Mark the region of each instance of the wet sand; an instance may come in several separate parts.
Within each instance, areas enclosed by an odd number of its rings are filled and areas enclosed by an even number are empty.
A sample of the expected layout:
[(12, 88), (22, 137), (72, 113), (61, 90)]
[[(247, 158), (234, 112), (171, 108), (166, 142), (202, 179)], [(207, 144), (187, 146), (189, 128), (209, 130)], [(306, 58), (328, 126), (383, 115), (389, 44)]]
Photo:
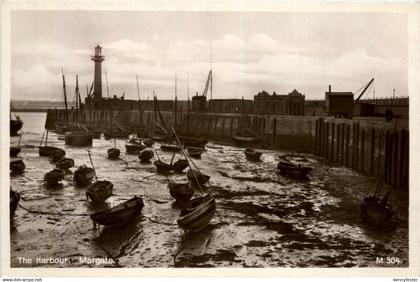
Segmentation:
[[(296, 180), (280, 175), (276, 168), (279, 156), (288, 152), (263, 150), (262, 162), (251, 162), (246, 160), (243, 149), (231, 146), (209, 143), (202, 159), (194, 161), (202, 171), (211, 176), (211, 191), (217, 200), (217, 211), (209, 226), (199, 234), (185, 235), (176, 223), (180, 211), (174, 204), (168, 190), (166, 177), (156, 173), (154, 164), (141, 164), (136, 155), (125, 155), (125, 140), (117, 140), (117, 146), (121, 151), (121, 160), (110, 160), (106, 158), (106, 150), (114, 145), (112, 140), (95, 140), (91, 149), (93, 160), (99, 179), (110, 180), (114, 185), (114, 195), (106, 201), (111, 207), (136, 195), (143, 197), (145, 205), (141, 215), (126, 226), (95, 229), (88, 215), (104, 207), (91, 205), (86, 201), (85, 188), (74, 186), (72, 172), (82, 164), (91, 165), (85, 148), (68, 147), (52, 133), (49, 138), (51, 145), (66, 149), (66, 156), (75, 159), (75, 165), (66, 176), (62, 186), (54, 189), (43, 187), (44, 174), (55, 167), (46, 158), (38, 156), (38, 147), (41, 137), (39, 133), (26, 133), (22, 142), (22, 150), (20, 154), (26, 165), (25, 173), (20, 176), (11, 176), (11, 188), (21, 194), (20, 206), (11, 220), (11, 267), (408, 267), (408, 221), (407, 200), (393, 192), (391, 200), (402, 223), (392, 233), (373, 230), (362, 221), (359, 211), (360, 200), (374, 190), (374, 185), (368, 178), (343, 167), (335, 167), (310, 154), (302, 154), (293, 156), (314, 168), (308, 181)], [(376, 264), (376, 257), (399, 257), (400, 264)], [(159, 144), (154, 144), (161, 158), (169, 162), (173, 154), (158, 150)], [(37, 262), (36, 258), (64, 258), (60, 263)], [(83, 258), (111, 258), (110, 262), (91, 262)], [(171, 180), (187, 179), (184, 174), (171, 174)], [(19, 258), (32, 258), (32, 263), (22, 263)], [(19, 137), (11, 137), (11, 143), (16, 144)], [(182, 156), (177, 155), (174, 161)]]

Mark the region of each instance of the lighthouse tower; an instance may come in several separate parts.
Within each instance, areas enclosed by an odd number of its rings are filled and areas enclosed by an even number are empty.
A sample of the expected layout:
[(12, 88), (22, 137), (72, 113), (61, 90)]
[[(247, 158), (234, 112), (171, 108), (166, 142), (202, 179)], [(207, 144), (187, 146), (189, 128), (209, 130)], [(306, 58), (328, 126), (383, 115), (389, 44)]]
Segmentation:
[(95, 62), (94, 75), (94, 98), (95, 100), (100, 99), (102, 99), (102, 93), (101, 68), (101, 64), (104, 60), (104, 56), (101, 55), (101, 52), (102, 48), (98, 44), (95, 48), (95, 55), (91, 56), (91, 60)]

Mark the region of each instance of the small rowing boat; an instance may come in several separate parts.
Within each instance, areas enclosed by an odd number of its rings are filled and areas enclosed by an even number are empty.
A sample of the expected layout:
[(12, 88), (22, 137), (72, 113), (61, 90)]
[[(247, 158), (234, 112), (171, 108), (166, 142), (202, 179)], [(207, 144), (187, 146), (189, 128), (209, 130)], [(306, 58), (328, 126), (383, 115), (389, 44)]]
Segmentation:
[(149, 162), (154, 156), (154, 152), (151, 150), (150, 150), (144, 149), (146, 150), (142, 150), (139, 154), (139, 159), (143, 162)]
[(207, 227), (210, 221), (213, 217), (215, 213), (216, 209), (216, 202), (214, 198), (208, 194), (190, 200), (185, 204), (177, 221), (178, 225), (187, 232), (197, 232)]
[(179, 182), (181, 183), (175, 182), (171, 182), (168, 184), (168, 188), (171, 196), (178, 202), (182, 203), (187, 201), (193, 196), (194, 192), (194, 190), (190, 182)]
[(23, 161), (24, 160), (19, 159), (17, 160), (10, 161), (10, 171), (11, 169), (12, 173), (17, 174), (23, 173), (24, 169), (25, 171), (26, 166)]
[(95, 175), (94, 169), (86, 166), (84, 164), (78, 168), (74, 173), (73, 180), (77, 186), (84, 186), (90, 183)]
[(20, 153), (21, 149), (22, 148), (16, 147), (10, 147), (10, 157), (18, 157), (16, 156)]
[(262, 154), (263, 153), (256, 150), (249, 148), (248, 148), (244, 150), (245, 155), (247, 159), (255, 161), (259, 161)]
[(177, 145), (161, 145), (160, 148), (162, 151), (175, 152), (180, 152), (182, 148)]
[(52, 151), (50, 156), (49, 158), (50, 162), (55, 163), (64, 158), (66, 153), (64, 150), (57, 148), (56, 149)]
[(105, 180), (101, 180), (93, 183), (86, 189), (86, 196), (88, 200), (89, 198), (92, 202), (101, 203), (103, 202), (112, 195), (113, 184), (109, 181)]
[(189, 156), (193, 158), (200, 159), (201, 157), (201, 155), (204, 151), (205, 150), (201, 147), (188, 147), (187, 150)]
[(109, 226), (126, 223), (129, 220), (140, 214), (142, 209), (144, 205), (142, 198), (136, 196), (131, 199), (116, 206), (111, 208), (94, 213), (90, 217), (95, 223), (100, 225)]
[(156, 166), (158, 174), (159, 173), (169, 173), (172, 169), (172, 165), (165, 163), (164, 162), (160, 160), (156, 160), (154, 163), (155, 167)]
[(74, 166), (74, 160), (70, 158), (64, 158), (56, 162), (56, 167), (60, 169), (66, 170)]
[(109, 159), (118, 159), (120, 155), (120, 150), (116, 148), (111, 148), (107, 150), (107, 154)]
[(307, 166), (303, 166), (300, 164), (295, 164), (288, 161), (280, 161), (277, 166), (281, 173), (292, 177), (299, 178), (307, 178), (308, 173), (313, 170), (312, 169), (312, 168)]
[(185, 159), (178, 159), (172, 166), (173, 170), (178, 173), (182, 173), (185, 168), (188, 167), (188, 161)]
[(57, 185), (60, 181), (64, 179), (65, 173), (65, 171), (61, 169), (54, 169), (49, 172), (45, 174), (44, 178), (44, 182), (49, 186), (53, 186)]

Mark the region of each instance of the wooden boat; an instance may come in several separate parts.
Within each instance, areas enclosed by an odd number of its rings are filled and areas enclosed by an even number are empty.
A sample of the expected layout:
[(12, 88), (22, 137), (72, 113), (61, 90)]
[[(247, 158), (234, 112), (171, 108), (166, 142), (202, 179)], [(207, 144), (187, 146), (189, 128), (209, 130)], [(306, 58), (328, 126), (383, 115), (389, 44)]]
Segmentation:
[(308, 173), (313, 169), (311, 167), (303, 166), (299, 164), (294, 164), (288, 161), (280, 161), (277, 167), (280, 171), (282, 173), (289, 176), (297, 178), (306, 178)]
[(154, 157), (154, 152), (151, 150), (145, 150), (147, 149), (143, 150), (139, 153), (139, 159), (143, 162), (147, 162)]
[(142, 198), (136, 196), (131, 199), (116, 206), (111, 208), (94, 213), (90, 217), (96, 224), (100, 224), (106, 226), (110, 226), (118, 224), (124, 223), (141, 213), (141, 211), (144, 205)]
[(84, 186), (90, 183), (95, 175), (94, 169), (86, 166), (87, 165), (81, 165), (74, 173), (73, 180), (77, 186)]
[(11, 190), (10, 191), (9, 197), (10, 201), (10, 216), (12, 216), (15, 212), (17, 208), (20, 198), (20, 196), (18, 192)]
[(57, 162), (65, 157), (65, 151), (59, 148), (56, 148), (56, 149), (52, 151), (49, 159), (51, 160), (49, 161), (53, 163)]
[(116, 148), (111, 148), (107, 150), (108, 158), (111, 159), (118, 159), (120, 155), (120, 150)]
[(175, 152), (180, 152), (182, 148), (177, 145), (161, 145), (160, 147), (162, 151)]
[(92, 202), (101, 203), (103, 202), (112, 195), (113, 184), (109, 181), (103, 180), (99, 181), (97, 181), (93, 183), (88, 187), (86, 191), (86, 196), (88, 200), (89, 198)]
[(104, 135), (105, 139), (119, 138), (120, 139), (127, 139), (132, 132), (127, 130), (113, 129), (114, 130), (107, 129), (109, 130), (104, 130)]
[(261, 138), (255, 135), (248, 136), (242, 135), (239, 134), (241, 133), (233, 133), (232, 136), (232, 138), (237, 145), (241, 146), (245, 146), (254, 145), (259, 143), (263, 140)]
[(64, 158), (56, 162), (56, 167), (60, 169), (66, 170), (74, 166), (74, 160), (70, 158)]
[(138, 153), (147, 147), (143, 145), (141, 141), (142, 140), (131, 139), (125, 144), (126, 150), (126, 154), (140, 154)]
[(185, 159), (178, 159), (172, 166), (175, 172), (180, 173), (182, 173), (185, 168), (188, 167), (188, 161)]
[(363, 199), (360, 206), (361, 212), (362, 217), (367, 223), (373, 227), (378, 228), (382, 228), (386, 229), (396, 227), (397, 223), (395, 219), (395, 213), (391, 206), (388, 203), (389, 196), (389, 192), (381, 199), (375, 195), (376, 196), (370, 196)]
[(44, 177), (44, 181), (47, 185), (52, 186), (57, 184), (62, 180), (63, 180), (65, 175), (65, 171), (61, 169), (54, 169), (47, 173), (46, 173)]
[(45, 156), (50, 157), (54, 151), (59, 149), (59, 148), (51, 146), (40, 146), (39, 149), (39, 155), (41, 156)]
[(210, 221), (213, 217), (215, 213), (216, 209), (216, 201), (209, 193), (200, 197), (195, 198), (187, 202), (185, 206), (182, 210), (180, 216), (177, 221), (178, 225), (187, 232), (197, 232), (207, 227)]
[(66, 125), (66, 124), (60, 122), (56, 122), (55, 125), (55, 130), (57, 134), (64, 134), (69, 130), (67, 126)]
[(247, 158), (251, 160), (257, 161), (261, 159), (260, 158), (262, 154), (263, 153), (256, 150), (248, 148), (244, 150), (244, 152)]
[(143, 140), (143, 144), (148, 147), (154, 146), (152, 145), (156, 142), (152, 139), (150, 138), (144, 138)]
[(188, 146), (187, 151), (190, 157), (200, 159), (201, 157), (201, 155), (204, 151), (205, 150), (201, 147), (189, 147)]
[(14, 173), (22, 173), (25, 169), (26, 167), (24, 163), (21, 159), (16, 160), (10, 161), (10, 170)]
[(16, 147), (10, 147), (10, 157), (18, 157), (16, 156), (20, 153), (21, 149), (22, 148)]
[(180, 183), (174, 182), (169, 182), (168, 187), (170, 194), (177, 202), (182, 202), (180, 203), (190, 200), (194, 193), (194, 190), (190, 182), (184, 182)]
[[(194, 175), (193, 172), (190, 170), (192, 169), (188, 169), (186, 173), (187, 177), (191, 182), (195, 183), (195, 178), (196, 178), (200, 185), (202, 185), (206, 183), (210, 180), (210, 176), (209, 176), (205, 174), (200, 173), (196, 170), (194, 168)], [(194, 176), (195, 173), (195, 177)]]
[(208, 140), (203, 138), (194, 137), (186, 136), (178, 136), (179, 139), (181, 143), (182, 144), (187, 147), (191, 146), (192, 147), (205, 147), (205, 146), (208, 142)]
[(74, 132), (69, 132), (65, 134), (65, 144), (71, 146), (81, 147), (88, 146), (92, 146), (93, 140), (93, 135), (91, 132), (87, 131), (78, 131)]
[(167, 173), (171, 171), (172, 169), (172, 165), (165, 163), (164, 162), (160, 160), (156, 160), (154, 163), (155, 167), (156, 166), (158, 174), (159, 173)]
[(18, 135), (18, 131), (22, 129), (23, 123), (19, 116), (16, 116), (16, 119), (12, 119), (12, 117), (10, 117), (10, 136), (16, 136)]

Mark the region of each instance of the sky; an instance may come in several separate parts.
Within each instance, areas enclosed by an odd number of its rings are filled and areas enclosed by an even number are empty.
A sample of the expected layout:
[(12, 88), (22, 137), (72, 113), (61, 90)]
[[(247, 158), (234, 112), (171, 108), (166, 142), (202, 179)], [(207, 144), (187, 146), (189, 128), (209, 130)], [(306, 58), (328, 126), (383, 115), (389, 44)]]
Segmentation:
[(103, 96), (107, 96), (105, 71), (107, 75), (110, 95), (125, 95), (125, 99), (138, 99), (136, 80), (138, 76), (141, 99), (152, 99), (154, 90), (159, 99), (172, 99), (175, 94), (175, 75), (177, 78), (177, 98), (186, 100), (189, 84), (189, 96), (203, 92), (209, 70), (213, 69), (213, 98), (251, 98), (262, 90), (284, 95), (295, 89), (304, 94), (307, 100), (323, 99), (330, 83), (333, 91), (357, 91), (371, 79), (376, 78), (372, 88), (364, 95), (368, 98), (377, 97), (390, 97), (396, 88), (396, 96), (408, 96), (407, 51), (407, 20), (404, 14), (368, 13), (303, 13), (281, 12), (244, 12), (84, 11), (12, 11), (12, 64), (11, 99), (16, 100), (63, 100), (62, 69), (65, 75), (68, 95), (70, 100), (74, 98), (75, 78), (77, 73), (83, 98), (86, 94), (86, 86), (92, 84), (94, 64), (90, 59), (96, 44), (101, 44), (105, 60), (102, 64)]

